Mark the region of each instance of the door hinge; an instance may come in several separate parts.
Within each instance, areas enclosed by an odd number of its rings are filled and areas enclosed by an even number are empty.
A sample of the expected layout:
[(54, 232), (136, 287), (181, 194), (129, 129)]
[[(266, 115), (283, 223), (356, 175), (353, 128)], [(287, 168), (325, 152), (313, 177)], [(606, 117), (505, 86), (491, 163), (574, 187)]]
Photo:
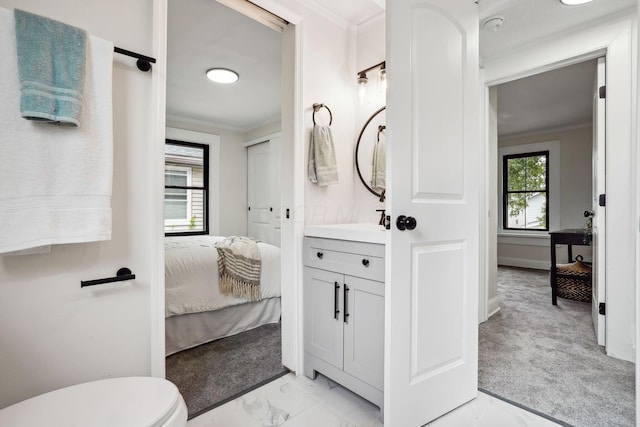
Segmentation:
[(599, 303), (599, 306), (598, 311), (600, 315), (605, 315), (606, 313), (606, 303)]
[(603, 207), (606, 206), (606, 194), (600, 194), (599, 197), (599, 206)]
[(603, 86), (599, 87), (599, 98), (602, 99), (606, 98), (606, 86)]

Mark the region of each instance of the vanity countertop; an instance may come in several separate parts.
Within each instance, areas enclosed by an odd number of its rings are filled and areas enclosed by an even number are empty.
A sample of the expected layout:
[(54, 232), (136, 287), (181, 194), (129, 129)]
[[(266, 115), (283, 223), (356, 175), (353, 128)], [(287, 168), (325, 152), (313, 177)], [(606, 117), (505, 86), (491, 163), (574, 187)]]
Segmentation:
[(305, 236), (310, 237), (314, 237), (353, 241), (369, 243), (386, 244), (389, 235), (389, 231), (384, 229), (381, 225), (369, 223), (349, 223), (347, 224), (311, 225), (305, 227), (304, 232)]

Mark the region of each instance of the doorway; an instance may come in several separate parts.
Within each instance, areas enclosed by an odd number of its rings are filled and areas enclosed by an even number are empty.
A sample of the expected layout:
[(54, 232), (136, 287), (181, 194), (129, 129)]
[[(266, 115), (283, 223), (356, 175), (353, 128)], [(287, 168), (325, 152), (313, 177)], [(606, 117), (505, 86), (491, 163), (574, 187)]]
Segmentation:
[[(189, 196), (195, 189), (188, 185), (186, 197), (179, 202), (208, 199), (210, 232), (180, 237), (196, 243), (193, 248), (168, 236), (165, 243), (166, 332), (166, 346), (175, 356), (189, 352), (202, 354), (197, 363), (218, 353), (221, 349), (203, 352), (203, 347), (218, 344), (230, 351), (218, 361), (213, 360), (214, 368), (186, 369), (186, 380), (196, 392), (207, 394), (207, 389), (229, 388), (228, 396), (215, 396), (216, 401), (203, 402), (196, 396), (190, 405), (187, 391), (181, 389), (189, 408), (190, 417), (288, 371), (282, 363), (286, 354), (291, 354), (290, 343), (283, 345), (280, 319), (296, 323), (295, 318), (282, 314), (281, 299), (280, 267), (287, 259), (274, 244), (257, 242), (261, 263), (260, 280), (261, 296), (257, 298), (241, 295), (223, 295), (220, 300), (200, 295), (200, 302), (178, 313), (169, 303), (175, 300), (174, 294), (199, 296), (185, 290), (197, 281), (198, 272), (212, 269), (216, 272), (206, 277), (217, 277), (218, 270), (216, 246), (230, 236), (249, 236), (247, 228), (247, 184), (248, 178), (246, 141), (278, 132), (289, 134), (292, 121), (282, 110), (287, 108), (290, 101), (282, 96), (293, 91), (290, 87), (281, 87), (282, 75), (290, 73), (288, 66), (296, 60), (287, 22), (271, 15), (265, 21), (246, 10), (241, 13), (218, 2), (168, 0), (167, 129), (167, 134), (207, 145), (211, 155), (209, 180), (211, 192), (205, 197)], [(214, 95), (206, 85), (217, 85), (203, 78), (208, 68), (232, 68), (232, 64), (237, 64), (241, 84), (231, 91), (230, 86), (218, 86)], [(183, 255), (185, 260), (201, 259), (203, 265), (184, 268), (186, 277), (177, 277), (171, 263)], [(223, 358), (231, 362), (240, 370), (234, 375), (229, 366), (221, 368)], [(170, 376), (178, 372), (167, 364), (166, 376), (180, 386), (179, 381)], [(267, 365), (267, 359), (275, 359), (267, 374), (258, 372)], [(238, 93), (237, 88), (249, 92), (249, 103)], [(193, 31), (196, 35), (186, 42), (179, 39)], [(276, 21), (283, 27), (278, 32), (273, 29)], [(182, 356), (172, 367), (186, 363)], [(218, 49), (214, 53), (206, 50), (213, 45)], [(288, 143), (285, 150), (293, 150), (293, 143)], [(196, 378), (188, 377), (194, 372), (201, 372)], [(294, 84), (295, 79), (289, 79), (285, 86)], [(202, 382), (213, 380), (211, 388)], [(234, 381), (239, 383), (237, 387), (228, 388)], [(252, 359), (244, 362), (240, 359), (246, 356)], [(192, 323), (179, 325), (185, 319)], [(257, 337), (243, 339), (253, 333)], [(196, 214), (196, 225), (201, 220)], [(239, 108), (242, 114), (234, 114)]]
[[(479, 366), (479, 385), (482, 390), (573, 425), (596, 422), (601, 416), (606, 426), (622, 413), (632, 422), (634, 415), (633, 381), (635, 370), (631, 363), (608, 357), (597, 341), (598, 320), (592, 322), (592, 302), (579, 302), (575, 294), (552, 305), (548, 271), (550, 262), (549, 231), (571, 228), (591, 240), (592, 209), (597, 209), (598, 189), (598, 155), (603, 162), (604, 140), (598, 141), (598, 130), (603, 133), (604, 114), (597, 112), (599, 99), (598, 64), (604, 65), (604, 59), (588, 59), (521, 79), (508, 81), (489, 87), (490, 114), (494, 120), (487, 132), (491, 136), (488, 196), (495, 216), (489, 228), (495, 239), (494, 258), (489, 257), (489, 281), (495, 288), (489, 290), (489, 320), (480, 325)], [(572, 250), (596, 269), (597, 265), (589, 246), (574, 246)], [(596, 416), (583, 408), (601, 405), (609, 398), (612, 411), (600, 411)], [(597, 381), (598, 372), (614, 373), (616, 380)], [(566, 248), (559, 248), (558, 262), (568, 262)], [(590, 375), (572, 370), (575, 365), (592, 370)], [(599, 383), (598, 389), (586, 390), (585, 385), (593, 382)], [(598, 244), (600, 256), (604, 255), (604, 238)], [(562, 109), (565, 100), (571, 101)], [(600, 278), (601, 291), (604, 284)]]

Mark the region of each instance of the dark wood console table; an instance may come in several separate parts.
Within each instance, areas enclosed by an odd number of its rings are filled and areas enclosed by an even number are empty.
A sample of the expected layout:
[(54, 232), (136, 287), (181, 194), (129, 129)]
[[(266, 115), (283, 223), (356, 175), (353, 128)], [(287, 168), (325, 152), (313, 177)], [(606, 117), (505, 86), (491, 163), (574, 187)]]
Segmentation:
[(570, 264), (573, 260), (572, 245), (576, 245), (591, 246), (592, 234), (585, 233), (585, 229), (561, 229), (563, 230), (551, 231), (549, 232), (551, 239), (550, 245), (551, 249), (551, 266), (550, 279), (552, 291), (552, 304), (557, 306), (557, 278), (564, 275), (557, 272), (556, 251), (556, 245), (563, 244), (568, 246), (568, 261)]

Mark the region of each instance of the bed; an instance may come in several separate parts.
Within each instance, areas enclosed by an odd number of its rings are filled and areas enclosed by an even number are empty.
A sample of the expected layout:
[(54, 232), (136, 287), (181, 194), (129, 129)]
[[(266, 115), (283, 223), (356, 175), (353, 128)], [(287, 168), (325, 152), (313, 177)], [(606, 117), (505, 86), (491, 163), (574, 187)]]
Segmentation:
[(245, 299), (219, 293), (218, 254), (214, 244), (225, 239), (219, 236), (181, 236), (165, 238), (165, 348), (167, 356), (180, 351), (217, 339), (236, 334), (265, 324), (278, 322), (280, 318), (280, 251), (278, 247), (261, 242), (258, 243), (261, 256), (260, 284), (262, 296), (262, 300), (251, 302)]

